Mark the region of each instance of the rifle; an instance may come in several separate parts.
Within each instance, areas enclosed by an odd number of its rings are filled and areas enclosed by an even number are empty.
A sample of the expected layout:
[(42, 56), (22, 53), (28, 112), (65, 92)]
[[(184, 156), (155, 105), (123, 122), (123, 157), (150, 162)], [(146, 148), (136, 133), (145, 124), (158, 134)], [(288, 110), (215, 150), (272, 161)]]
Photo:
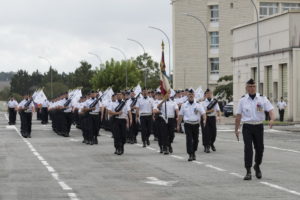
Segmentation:
[(89, 105), (89, 108), (92, 108), (96, 106), (99, 100), (102, 101), (102, 98), (105, 94), (106, 93), (102, 94), (99, 98), (99, 93), (98, 96), (94, 101), (94, 102)]
[(115, 109), (115, 112), (120, 112), (126, 104), (126, 103), (128, 99), (124, 100), (126, 101), (123, 101), (120, 103), (119, 104)]
[(29, 105), (32, 103), (33, 99), (31, 97), (31, 99), (27, 101), (24, 105), (24, 108), (28, 109)]
[(215, 97), (209, 104), (207, 107), (207, 111), (208, 110), (214, 109), (213, 108), (218, 102), (218, 101)]
[(135, 98), (132, 102), (130, 106), (130, 107), (134, 107), (135, 106), (137, 102), (139, 97), (140, 97), (141, 91), (137, 96), (136, 98), (135, 96)]

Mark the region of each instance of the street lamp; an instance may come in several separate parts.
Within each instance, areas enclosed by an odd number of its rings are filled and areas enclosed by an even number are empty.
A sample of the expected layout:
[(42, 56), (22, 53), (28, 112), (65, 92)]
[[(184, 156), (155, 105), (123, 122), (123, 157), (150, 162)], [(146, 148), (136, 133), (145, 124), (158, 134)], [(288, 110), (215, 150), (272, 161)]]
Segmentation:
[(50, 67), (50, 80), (51, 78), (50, 82), (51, 86), (50, 85), (51, 89), (51, 98), (53, 98), (53, 77), (52, 73), (53, 69), (52, 71), (52, 66), (50, 60), (48, 58), (40, 56), (38, 56), (40, 59), (45, 60), (49, 63)]
[[(142, 43), (136, 40), (128, 38), (128, 40), (133, 42), (137, 44), (143, 49), (144, 55), (146, 54), (144, 46)], [(148, 71), (146, 67), (143, 71), (144, 71), (144, 87), (146, 87), (147, 83), (147, 71)], [(143, 62), (142, 60), (143, 64), (145, 64), (144, 61)]]
[(169, 77), (171, 74), (171, 44), (170, 40), (168, 36), (163, 30), (156, 27), (150, 26), (149, 27), (149, 28), (159, 31), (162, 33), (163, 33), (163, 35), (167, 38), (169, 49)]
[(200, 22), (200, 23), (203, 27), (205, 29), (206, 37), (206, 44), (207, 54), (206, 52), (207, 57), (206, 61), (207, 67), (207, 81), (206, 79), (207, 88), (209, 88), (209, 57), (208, 50), (209, 52), (208, 47), (208, 30), (205, 25), (201, 19), (195, 16), (188, 13), (182, 13), (185, 15), (189, 17), (191, 17), (195, 19)]
[[(127, 58), (124, 52), (120, 49), (116, 47), (111, 47), (111, 48), (116, 50), (120, 52), (123, 56), (125, 60), (126, 63), (127, 59)], [(128, 82), (128, 72), (127, 65), (125, 62), (126, 70), (126, 88), (127, 90)]]
[(97, 54), (92, 52), (89, 52), (87, 53), (96, 57), (100, 63), (100, 69), (102, 64), (103, 66), (103, 63), (101, 57)]
[(258, 64), (257, 71), (257, 91), (260, 92), (260, 44), (259, 37), (260, 39), (259, 30), (259, 15), (258, 10), (253, 0), (251, 0), (251, 2), (254, 7), (256, 12), (256, 16), (257, 20), (256, 19), (257, 33), (257, 60)]

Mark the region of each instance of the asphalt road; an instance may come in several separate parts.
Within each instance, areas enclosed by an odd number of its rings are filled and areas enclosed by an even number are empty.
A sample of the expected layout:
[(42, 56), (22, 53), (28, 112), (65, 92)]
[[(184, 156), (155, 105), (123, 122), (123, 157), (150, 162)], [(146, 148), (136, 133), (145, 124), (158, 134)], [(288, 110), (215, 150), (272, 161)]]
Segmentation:
[(233, 127), (223, 125), (218, 127), (218, 136), (216, 144), (217, 151), (209, 154), (205, 154), (201, 145), (197, 153), (197, 161), (187, 162), (185, 143), (185, 138), (183, 134), (177, 134), (173, 145), (174, 153), (168, 156), (159, 154), (157, 143), (152, 140), (149, 148), (142, 148), (140, 144), (125, 146), (125, 154), (121, 156), (114, 155), (113, 141), (109, 132), (101, 131), (102, 135), (99, 139), (99, 145), (88, 146), (81, 143), (82, 139), (80, 131), (73, 128), (71, 132), (71, 137), (65, 138), (58, 136), (51, 131), (50, 125), (42, 125), (34, 119), (31, 139), (23, 139), (19, 134), (19, 120), (16, 126), (8, 126), (4, 113), (0, 113), (0, 200), (42, 200), (54, 199), (89, 200), (151, 200), (155, 199), (164, 200), (197, 200), (201, 199), (220, 200), (230, 200), (241, 199), (245, 200), (280, 199), (300, 199), (300, 133), (271, 130), (266, 130), (265, 137), (265, 147), (264, 161), (262, 166), (263, 178), (258, 181), (254, 176), (252, 181), (246, 182), (241, 179), (245, 173), (243, 166), (243, 143), (236, 141), (233, 132)]

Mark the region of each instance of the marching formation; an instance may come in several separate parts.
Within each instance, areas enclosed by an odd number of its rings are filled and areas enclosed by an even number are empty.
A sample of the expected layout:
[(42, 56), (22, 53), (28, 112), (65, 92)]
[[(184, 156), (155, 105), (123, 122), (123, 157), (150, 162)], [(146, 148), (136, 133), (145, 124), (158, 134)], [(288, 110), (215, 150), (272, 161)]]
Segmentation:
[[(120, 91), (114, 93), (110, 87), (105, 92), (93, 91), (86, 95), (82, 95), (80, 89), (65, 93), (56, 98), (49, 101), (43, 95), (37, 94), (30, 96), (28, 94), (24, 95), (23, 100), (18, 104), (13, 97), (8, 101), (9, 125), (16, 125), (16, 112), (19, 112), (21, 123), (21, 135), (26, 138), (31, 138), (32, 114), (36, 109), (40, 112), (41, 120), (41, 124), (47, 124), (49, 114), (53, 131), (58, 135), (69, 138), (72, 124), (82, 131), (83, 143), (89, 145), (96, 145), (99, 143), (98, 138), (101, 128), (111, 131), (114, 142), (115, 154), (122, 155), (125, 151), (124, 147), (126, 143), (131, 144), (137, 143), (137, 137), (139, 132), (141, 132), (141, 141), (144, 148), (150, 145), (150, 136), (153, 135), (159, 146), (161, 154), (167, 155), (173, 153), (174, 150), (172, 144), (175, 138), (175, 131), (185, 133), (186, 137), (186, 151), (189, 156), (188, 161), (196, 160), (196, 152), (198, 148), (200, 129), (202, 133), (202, 143), (204, 148), (204, 152), (216, 151), (215, 143), (217, 134), (216, 122), (220, 120), (220, 109), (217, 98), (213, 98), (212, 91), (208, 89), (204, 92), (198, 100), (193, 89), (180, 90), (168, 92), (163, 95), (160, 89), (153, 91), (143, 88), (138, 85), (134, 90)], [(247, 173), (244, 180), (251, 180), (251, 172), (253, 151), (252, 146), (254, 143), (255, 151), (255, 163), (254, 168), (257, 178), (261, 178), (262, 174), (260, 168), (262, 161), (264, 145), (263, 142), (263, 122), (265, 112), (269, 112), (271, 118), (270, 123), (271, 127), (275, 117), (272, 104), (263, 96), (256, 93), (254, 80), (248, 80), (246, 87), (248, 93), (241, 98), (237, 111), (236, 126), (236, 136), (239, 141), (239, 132), (240, 122), (243, 122), (243, 135), (245, 146), (245, 166)], [(42, 90), (37, 92), (42, 93)]]

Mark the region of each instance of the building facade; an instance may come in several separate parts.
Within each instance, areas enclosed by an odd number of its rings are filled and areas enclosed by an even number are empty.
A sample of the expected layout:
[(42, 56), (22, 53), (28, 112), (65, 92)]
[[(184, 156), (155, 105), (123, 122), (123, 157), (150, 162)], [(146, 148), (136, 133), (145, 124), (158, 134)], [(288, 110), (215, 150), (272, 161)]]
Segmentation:
[[(203, 89), (207, 87), (207, 79), (209, 83), (209, 87), (213, 88), (217, 85), (217, 81), (221, 76), (233, 74), (233, 67), (231, 61), (233, 46), (231, 29), (238, 25), (253, 22), (256, 18), (255, 10), (250, 0), (171, 0), (172, 7), (173, 39), (173, 79), (174, 87), (178, 89), (191, 87), (195, 88), (201, 85)], [(289, 10), (300, 8), (300, 0), (254, 0), (259, 12), (260, 18), (262, 18)], [(206, 33), (200, 22), (193, 18), (185, 15), (187, 13), (197, 17), (203, 22), (208, 32), (208, 58), (207, 60)]]
[(278, 101), (282, 96), (287, 101), (288, 107), (285, 116), (285, 120), (300, 121), (300, 35), (300, 10), (296, 11), (290, 11), (270, 17), (264, 18), (260, 20), (260, 81), (257, 80), (257, 54), (256, 23), (250, 23), (236, 27), (232, 29), (233, 39), (233, 57), (232, 57), (234, 80), (234, 106), (236, 107), (241, 96), (245, 94), (245, 82), (251, 78), (255, 79), (258, 84), (259, 82), (260, 93), (268, 97), (275, 107)]

